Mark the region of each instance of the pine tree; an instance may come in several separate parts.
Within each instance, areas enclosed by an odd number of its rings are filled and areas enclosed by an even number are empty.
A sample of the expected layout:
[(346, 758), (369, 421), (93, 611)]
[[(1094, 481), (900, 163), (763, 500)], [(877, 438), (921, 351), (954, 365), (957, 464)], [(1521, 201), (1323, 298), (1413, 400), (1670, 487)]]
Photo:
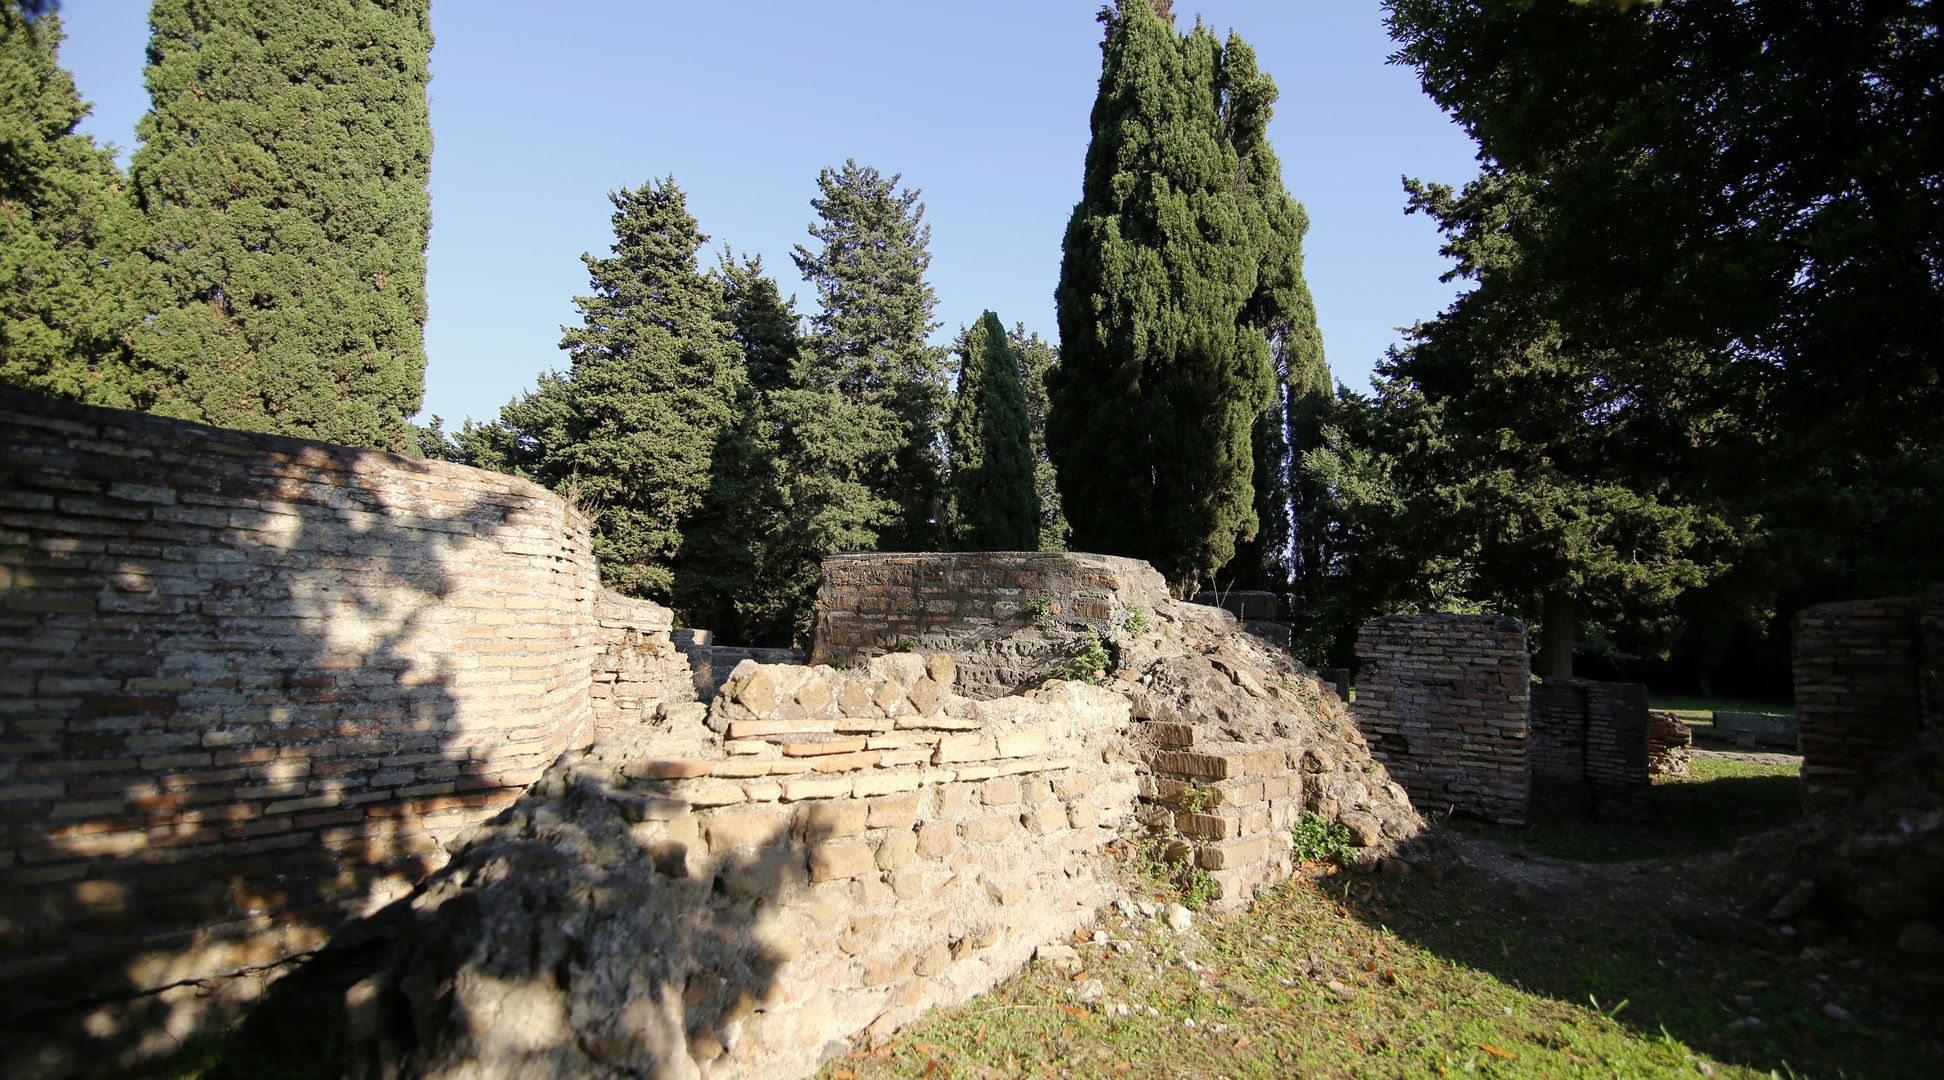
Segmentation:
[(960, 549), (992, 551), (1037, 549), (1041, 519), (1034, 483), (1034, 460), (1025, 392), (1021, 382), (1020, 363), (997, 316), (988, 310), (974, 326), (962, 332), (956, 350), (959, 357), (959, 376), (947, 431), (951, 468), (951, 517), (955, 543)]
[(156, 411), (222, 425), (385, 448), (406, 448), (416, 443), (407, 421), (422, 401), (431, 136), (428, 115), (429, 0), (274, 0), (213, 6), (196, 0), (153, 0), (147, 78), (153, 107), (141, 122), (132, 173), (165, 295), (138, 348), (158, 380)]
[(859, 478), (878, 495), (896, 504), (897, 516), (879, 535), (877, 543), (890, 550), (934, 550), (940, 545), (943, 489), (940, 429), (946, 393), (944, 351), (926, 344), (927, 335), (939, 325), (932, 318), (937, 299), (925, 280), (930, 232), (917, 191), (897, 188), (901, 178), (849, 160), (841, 170), (823, 169), (818, 178), (820, 195), (811, 202), (820, 220), (808, 230), (822, 246), (816, 251), (797, 244), (793, 256), (798, 269), (815, 288), (821, 310), (812, 316), (806, 384), (834, 389), (848, 404), (888, 409), (895, 420), (896, 458), (882, 475)]
[(1020, 362), (1022, 384), (1025, 392), (1034, 458), (1034, 483), (1040, 509), (1038, 549), (1044, 551), (1065, 551), (1070, 530), (1060, 499), (1056, 470), (1046, 446), (1045, 433), (1049, 406), (1047, 376), (1058, 363), (1057, 349), (1020, 324), (1016, 324), (1008, 335), (1008, 343)]
[(590, 273), (591, 295), (575, 299), (584, 325), (567, 330), (562, 342), (572, 367), (555, 389), (544, 384), (513, 416), (516, 430), (540, 433), (535, 475), (556, 490), (567, 492), (591, 515), (604, 581), (621, 592), (664, 600), (670, 595), (688, 521), (701, 507), (718, 441), (732, 420), (744, 373), (732, 326), (719, 317), (720, 287), (698, 270), (697, 254), (707, 239), (687, 210), (685, 196), (671, 178), (611, 194), (615, 239), (609, 257), (582, 256)]
[(1048, 435), (1076, 548), (1144, 557), (1186, 593), (1231, 558), (1237, 542), (1256, 534), (1251, 431), (1270, 401), (1274, 377), (1269, 332), (1307, 308), (1299, 248), (1306, 219), (1285, 190), (1265, 132), (1276, 88), (1256, 70), (1252, 50), (1233, 33), (1224, 45), (1202, 26), (1177, 37), (1143, 0), (1124, 0), (1109, 28), (1081, 199), (1068, 225), (1057, 294), (1062, 360), (1052, 384)]
[(63, 36), (57, 15), (35, 13), (10, 0), (0, 4), (0, 382), (53, 396), (118, 407), (142, 407), (148, 403), (127, 348), (128, 328), (140, 318), (140, 263), (135, 250), (137, 220), (112, 154), (75, 130), (89, 108), (80, 101), (72, 76), (58, 65), (57, 50)]

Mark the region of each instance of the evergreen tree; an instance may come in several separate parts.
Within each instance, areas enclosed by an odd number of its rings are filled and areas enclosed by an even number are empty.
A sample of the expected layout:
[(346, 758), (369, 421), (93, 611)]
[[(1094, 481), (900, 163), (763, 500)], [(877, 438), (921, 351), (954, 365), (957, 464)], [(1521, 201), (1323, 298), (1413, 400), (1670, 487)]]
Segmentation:
[(1454, 5), (1437, 0), (1388, 0), (1390, 30), (1431, 96), (1478, 140), (1485, 183), (1502, 206), (1509, 190), (1521, 201), (1489, 230), (1494, 245), (1517, 256), (1483, 281), (1557, 330), (1598, 383), (1681, 411), (1674, 451), (1702, 443), (1707, 453), (1639, 477), (1636, 487), (1671, 475), (1685, 501), (1716, 507), (1735, 525), (1734, 569), (1682, 597), (1693, 649), (1718, 658), (1728, 637), (1723, 617), (1751, 626), (1818, 600), (1908, 591), (1935, 577), (1944, 516), (1935, 512), (1944, 475), (1944, 385), (1935, 328), (1944, 324), (1944, 151), (1935, 117), (1944, 53), (1933, 5), (1907, 0), (1800, 5), (1668, 0), (1653, 4)]
[(1237, 544), (1257, 531), (1251, 432), (1272, 396), (1271, 332), (1297, 326), (1310, 306), (1302, 275), (1300, 243), (1307, 220), (1285, 189), (1265, 132), (1276, 93), (1272, 80), (1257, 71), (1252, 50), (1235, 34), (1224, 44), (1202, 26), (1178, 37), (1144, 0), (1123, 0), (1109, 26), (1081, 197), (1068, 225), (1057, 294), (1062, 361), (1052, 382), (1048, 435), (1076, 548), (1144, 557), (1186, 593), (1231, 559)]
[(898, 507), (897, 516), (882, 532), (877, 543), (890, 550), (933, 550), (939, 547), (943, 489), (940, 430), (946, 393), (944, 351), (926, 344), (927, 335), (939, 325), (932, 318), (937, 298), (923, 277), (930, 261), (928, 229), (918, 191), (897, 188), (900, 179), (850, 161), (841, 170), (823, 169), (818, 178), (820, 195), (811, 202), (820, 220), (808, 229), (822, 247), (814, 251), (800, 244), (794, 250), (795, 265), (817, 292), (820, 309), (811, 319), (806, 385), (836, 390), (849, 404), (890, 410), (895, 422), (896, 458), (882, 475), (858, 478)]
[(75, 129), (87, 112), (69, 73), (57, 65), (57, 48), (63, 37), (59, 19), (8, 0), (0, 5), (0, 382), (49, 395), (117, 407), (142, 407), (148, 403), (127, 349), (128, 327), (141, 317), (139, 263), (135, 250), (137, 221), (112, 154)]
[(1034, 484), (1040, 510), (1038, 551), (1065, 551), (1070, 530), (1060, 499), (1056, 470), (1046, 446), (1045, 432), (1049, 407), (1046, 377), (1058, 363), (1057, 349), (1020, 324), (1008, 333), (1008, 344), (1020, 361), (1021, 381), (1025, 392), (1034, 460)]
[(153, 106), (141, 122), (132, 173), (161, 282), (162, 305), (138, 345), (157, 381), (156, 411), (217, 424), (385, 448), (415, 445), (407, 420), (420, 407), (424, 378), (425, 267), (431, 139), (428, 115), (429, 0), (282, 0), (216, 5), (195, 0), (153, 0), (147, 78)]
[(988, 310), (972, 328), (962, 331), (956, 350), (959, 360), (959, 376), (947, 432), (951, 467), (951, 518), (956, 546), (970, 550), (1036, 550), (1040, 526), (1030, 425), (1019, 363), (998, 316)]

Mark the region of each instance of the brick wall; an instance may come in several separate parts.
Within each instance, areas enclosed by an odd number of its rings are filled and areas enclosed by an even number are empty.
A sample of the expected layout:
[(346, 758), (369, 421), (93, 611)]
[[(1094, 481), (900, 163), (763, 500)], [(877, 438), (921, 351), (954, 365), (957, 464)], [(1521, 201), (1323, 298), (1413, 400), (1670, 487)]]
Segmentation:
[(1924, 732), (1944, 729), (1944, 708), (1940, 708), (1939, 677), (1944, 650), (1944, 593), (1932, 593), (1928, 599), (1892, 598), (1817, 605), (1804, 611), (1796, 619), (1793, 647), (1794, 686), (1803, 760), (1802, 776), (1805, 799), (1812, 809), (1842, 804), (1859, 793), (1861, 780), (1879, 763), (1915, 746)]
[(687, 659), (674, 642), (673, 611), (656, 603), (600, 589), (594, 601), (594, 633), (596, 644), (591, 691), (594, 737), (599, 737), (636, 722), (645, 711), (664, 701), (694, 701), (698, 691)]
[(1651, 819), (1647, 691), (1643, 685), (1568, 678), (1549, 678), (1531, 688), (1528, 758), (1531, 772), (1531, 819), (1590, 816), (1637, 822)]
[(1158, 572), (1139, 560), (1081, 553), (999, 552), (995, 553), (837, 555), (824, 560), (811, 653), (812, 661), (853, 663), (902, 648), (950, 653), (959, 660), (962, 691), (975, 698), (991, 698), (1026, 689), (1050, 667), (1077, 654), (1090, 632), (1103, 639), (1117, 634), (1137, 608), (1151, 612), (1169, 599), (1165, 582)]
[(596, 569), (584, 520), (541, 488), (500, 474), (311, 442), (254, 435), (0, 391), (0, 796), (0, 1022), (53, 1035), (45, 1009), (84, 998), (101, 1002), (79, 1022), (99, 1041), (138, 1027), (154, 1050), (259, 990), (258, 979), (211, 980), (319, 947), (350, 919), (387, 903), (445, 860), (443, 842), (509, 803), (565, 749), (587, 744)]
[(1370, 743), (1373, 756), (1384, 763), (1420, 810), (1429, 813), (1451, 808), (1498, 823), (1525, 824), (1529, 792), (1527, 745), (1530, 666), (1524, 624), (1503, 617), (1445, 614), (1388, 616), (1363, 624), (1357, 639), (1359, 671), (1352, 715)]

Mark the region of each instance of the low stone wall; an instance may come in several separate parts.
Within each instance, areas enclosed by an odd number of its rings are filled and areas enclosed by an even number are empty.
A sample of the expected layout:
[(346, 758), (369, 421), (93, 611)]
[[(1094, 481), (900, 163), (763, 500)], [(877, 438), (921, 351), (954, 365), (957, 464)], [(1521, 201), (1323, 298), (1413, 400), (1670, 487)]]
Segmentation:
[(1944, 670), (1944, 593), (1932, 593), (1927, 599), (1894, 598), (1827, 604), (1809, 608), (1797, 616), (1793, 648), (1794, 687), (1801, 748), (1804, 797), (1812, 809), (1845, 804), (1861, 793), (1864, 777), (1882, 762), (1916, 746), (1925, 730), (1944, 730), (1944, 701), (1938, 693), (1940, 670)]
[(1664, 776), (1683, 777), (1689, 775), (1693, 741), (1693, 731), (1673, 713), (1650, 711), (1648, 717), (1647, 746), (1649, 776)]
[(994, 698), (1035, 685), (1047, 669), (1084, 649), (1089, 634), (1103, 641), (1123, 635), (1138, 611), (1145, 619), (1170, 598), (1162, 575), (1140, 560), (1080, 553), (1038, 552), (992, 552), (952, 554), (864, 554), (832, 556), (824, 561), (811, 654), (812, 662), (856, 664), (873, 656), (903, 650), (950, 653), (958, 659), (963, 693), (976, 698)]
[(1548, 678), (1531, 688), (1528, 754), (1531, 772), (1531, 820), (1589, 816), (1642, 823), (1652, 818), (1648, 764), (1648, 724), (1647, 691), (1643, 685), (1568, 678)]
[(596, 571), (585, 520), (540, 487), (509, 477), (437, 462), (215, 428), (0, 391), (0, 789), (0, 1074), (56, 1076), (83, 1060), (96, 1069), (174, 1047), (200, 1027), (222, 1022), (263, 989), (283, 960), (318, 948), (446, 862), (445, 842), (507, 806), (562, 752), (590, 741)]
[(741, 664), (710, 707), (705, 729), (697, 706), (664, 708), (663, 723), (634, 729), (563, 760), (514, 812), (485, 828), (416, 902), (395, 986), (415, 1047), (378, 1044), (366, 1050), (415, 1075), (592, 1075), (790, 1076), (810, 1073), (828, 1048), (861, 1031), (885, 1034), (936, 1004), (964, 1001), (1022, 966), (1040, 943), (1062, 939), (1116, 895), (1106, 849), (1135, 799), (1135, 766), (1126, 700), (1108, 691), (1064, 682), (1026, 696), (979, 703), (956, 695), (950, 657), (886, 655), (854, 671)]
[(1410, 794), (1411, 802), (1425, 811), (1455, 810), (1504, 824), (1525, 824), (1529, 797), (1527, 746), (1530, 664), (1524, 624), (1503, 617), (1445, 614), (1391, 616), (1364, 623), (1358, 634), (1359, 672), (1353, 714), (1374, 754)]
[(1205, 590), (1194, 594), (1193, 603), (1218, 607), (1236, 616), (1244, 630), (1255, 635), (1276, 649), (1288, 650), (1293, 634), (1285, 616), (1286, 603), (1283, 595), (1265, 591), (1221, 591)]
[(590, 697), (596, 738), (639, 722), (642, 714), (661, 702), (695, 701), (698, 695), (696, 681), (685, 656), (674, 643), (673, 612), (657, 603), (600, 589), (594, 603), (594, 633), (597, 646)]

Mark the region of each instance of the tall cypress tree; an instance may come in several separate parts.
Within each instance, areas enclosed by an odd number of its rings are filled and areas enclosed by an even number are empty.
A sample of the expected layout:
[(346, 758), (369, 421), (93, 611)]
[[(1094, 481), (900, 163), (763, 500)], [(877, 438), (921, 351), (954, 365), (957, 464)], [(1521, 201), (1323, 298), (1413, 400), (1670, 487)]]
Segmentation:
[(1301, 267), (1302, 211), (1285, 192), (1265, 131), (1277, 92), (1239, 36), (1221, 42), (1202, 26), (1178, 37), (1145, 0), (1123, 0), (1109, 23), (1081, 198), (1068, 224), (1057, 294), (1062, 361), (1052, 382), (1048, 438), (1076, 548), (1144, 557), (1187, 592), (1231, 558), (1236, 544), (1257, 532), (1251, 431), (1272, 398), (1271, 330), (1300, 335), (1305, 316), (1314, 324)]
[(1040, 527), (1029, 419), (1018, 359), (997, 316), (988, 310), (958, 341), (959, 377), (947, 431), (950, 454), (951, 519), (956, 546), (972, 550), (1036, 550)]
[(153, 107), (141, 122), (132, 171), (165, 296), (139, 347), (159, 381), (156, 410), (211, 423), (388, 449), (415, 444), (407, 420), (422, 402), (431, 137), (428, 114), (429, 0), (280, 0), (214, 5), (197, 0), (153, 0), (147, 76)]
[(1034, 460), (1034, 483), (1040, 511), (1038, 550), (1065, 551), (1070, 528), (1064, 513), (1057, 482), (1057, 473), (1047, 449), (1045, 436), (1048, 408), (1047, 375), (1058, 363), (1057, 349), (1017, 322), (1008, 335), (1008, 343), (1020, 362), (1021, 381), (1025, 392)]
[(89, 108), (80, 101), (72, 76), (58, 65), (57, 48), (63, 37), (59, 18), (51, 13), (32, 19), (15, 0), (0, 3), (0, 382), (59, 397), (122, 407), (139, 407), (148, 403), (130, 365), (127, 330), (140, 316), (134, 213), (111, 153), (75, 130)]
[(940, 430), (946, 394), (944, 350), (928, 345), (925, 337), (939, 325), (932, 317), (937, 298), (923, 276), (929, 265), (929, 230), (917, 190), (897, 188), (901, 178), (849, 160), (841, 170), (825, 168), (818, 177), (820, 195), (811, 202), (820, 219), (808, 230), (822, 245), (817, 251), (797, 244), (792, 255), (799, 270), (816, 290), (821, 310), (810, 319), (808, 383), (835, 389), (848, 403), (888, 409), (897, 423), (895, 460), (883, 475), (865, 480), (877, 494), (897, 504), (897, 516), (877, 539), (887, 549), (932, 550), (939, 546), (943, 490)]

